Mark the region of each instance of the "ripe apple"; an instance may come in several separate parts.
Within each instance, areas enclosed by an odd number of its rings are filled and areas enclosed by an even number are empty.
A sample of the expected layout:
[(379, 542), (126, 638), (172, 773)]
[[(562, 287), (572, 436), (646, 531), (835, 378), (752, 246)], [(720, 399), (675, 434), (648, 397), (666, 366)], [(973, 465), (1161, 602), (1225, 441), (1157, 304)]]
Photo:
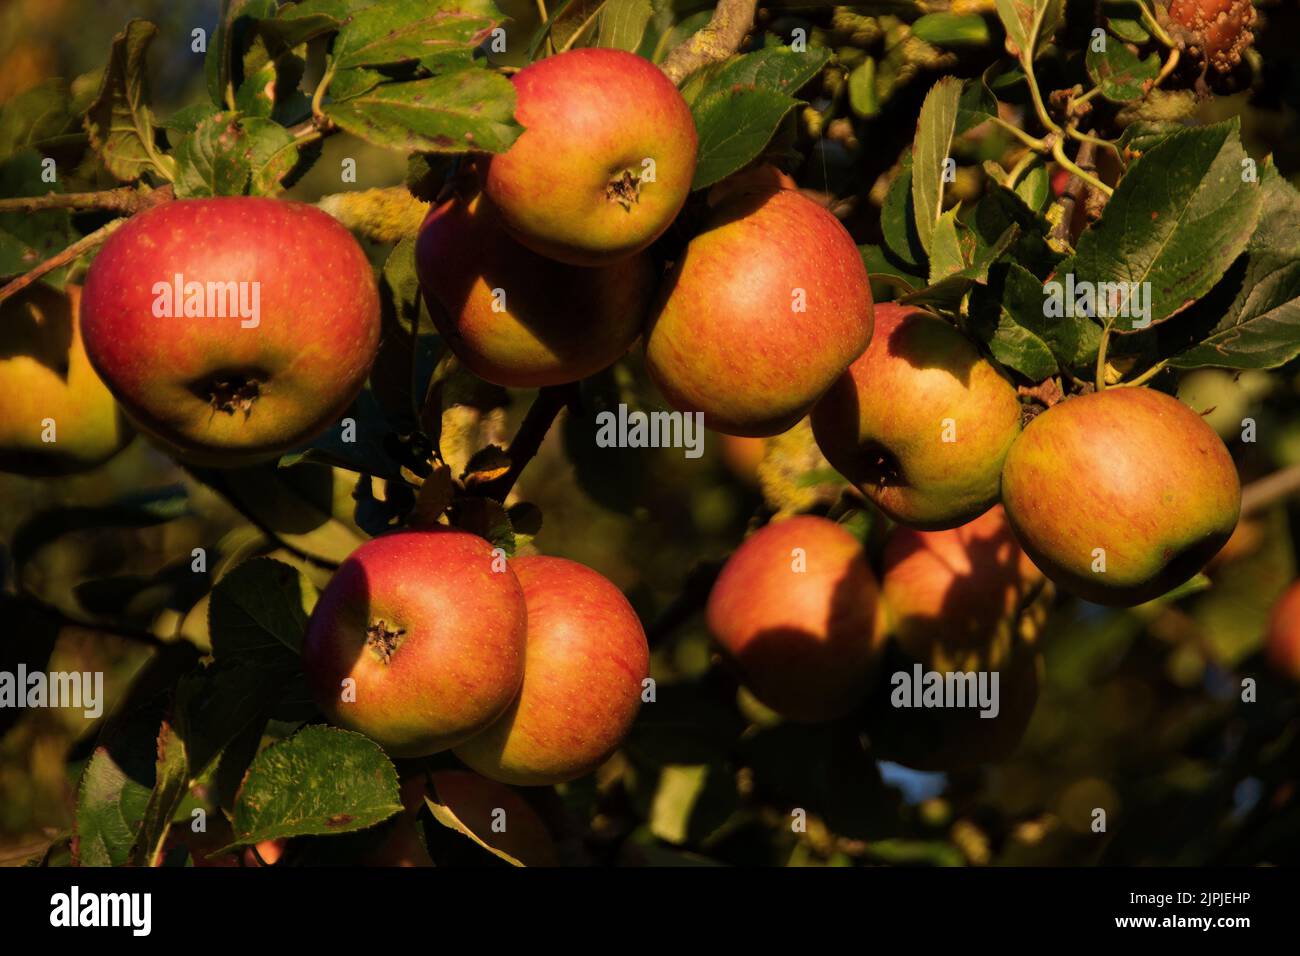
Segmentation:
[(429, 797), (436, 804), (449, 810), (459, 824), (478, 842), (485, 843), (527, 866), (555, 866), (559, 860), (556, 844), (541, 816), (520, 794), (500, 783), (467, 771), (443, 770), (430, 774), (434, 792)]
[(875, 630), (878, 596), (877, 584), (859, 542), (850, 533), (826, 518), (802, 516), (767, 525), (747, 538), (725, 564), (711, 592), (706, 609), (708, 627), (727, 656), (734, 662), (745, 684), (762, 703), (789, 719), (807, 722), (830, 720), (851, 712), (859, 702), (875, 664)]
[(964, 524), (986, 511), (997, 501), (1002, 462), (1020, 430), (1020, 406), (1014, 389), (956, 328), (936, 317), (913, 308), (884, 303), (876, 308), (876, 332), (869, 347), (831, 388), (813, 410), (812, 423), (816, 442), (831, 465), (896, 522), (924, 530), (940, 530)]
[[(128, 443), (132, 434), (110, 393), (89, 363), (82, 341), (80, 313), (81, 288), (70, 284), (63, 293), (37, 283), (0, 306), (0, 470), (35, 476), (63, 475), (90, 469), (110, 458)], [(52, 422), (54, 441), (44, 441)]]
[(1278, 672), (1296, 681), (1300, 681), (1300, 581), (1291, 585), (1274, 606), (1270, 619), (1266, 639), (1266, 654), (1270, 662)]
[(393, 532), (363, 544), (339, 566), (313, 610), (303, 644), (304, 668), (319, 708), (336, 725), (368, 735), (395, 757), (426, 756), (452, 747), (493, 723), (515, 698), (523, 678), (526, 614), (522, 590), (514, 574), (488, 542), (472, 534), (450, 530)]
[(523, 685), (518, 697), (494, 725), (454, 749), (457, 756), (478, 773), (500, 782), (518, 785), (550, 785), (578, 778), (595, 769), (618, 747), (639, 710), (643, 681), (649, 673), (649, 651), (640, 620), (620, 590), (602, 575), (578, 563), (556, 557), (534, 556), (516, 559), (511, 565), (522, 587), (527, 611), (527, 645)]
[(892, 633), (905, 653), (932, 669), (962, 671), (1001, 664), (1016, 637), (1019, 614), (1042, 584), (1043, 576), (1016, 542), (1001, 505), (959, 528), (929, 532), (895, 526), (885, 544), (880, 590)]
[(232, 466), (268, 459), (319, 434), (340, 416), (362, 388), (377, 349), (380, 331), (378, 294), (369, 260), (348, 231), (324, 213), (306, 204), (258, 197), (173, 200), (135, 216), (107, 240), (88, 271), (83, 298), (83, 334), (90, 361), (133, 419), (177, 454), (193, 463)]
[(1243, 54), (1253, 41), (1251, 29), (1256, 13), (1252, 0), (1171, 0), (1168, 6), (1169, 19), (1176, 25), (1175, 38), (1180, 40), (1194, 57), (1201, 59), (1220, 73), (1229, 73), (1241, 63)]
[(537, 253), (575, 265), (597, 266), (627, 257), (647, 247), (667, 229), (687, 199), (695, 171), (697, 137), (691, 111), (674, 85), (650, 61), (618, 49), (576, 49), (532, 63), (514, 76), (516, 118), (525, 130), (506, 152), (490, 157), (484, 177), (485, 190), (512, 235)]
[(600, 371), (622, 356), (640, 335), (656, 275), (648, 254), (637, 254), (601, 268), (584, 268), (563, 264), (534, 253), (511, 238), (496, 221), (487, 203), (479, 196), (467, 203), (456, 198), (432, 209), (418, 233), (415, 264), (436, 324), (454, 352), (472, 373), (494, 384), (513, 387), (536, 387), (574, 382)]
[(1062, 401), (1033, 420), (1006, 456), (1002, 481), (1003, 502), (1016, 536), (1035, 564), (1053, 581), (1092, 603), (1129, 607), (1153, 599), (1192, 577), (1215, 555), (1233, 533), (1240, 512), (1241, 490), (1235, 466), (1223, 443), (1201, 417), (1173, 397), (1145, 388), (1119, 387)]
[(706, 426), (728, 434), (759, 438), (780, 433), (794, 425), (870, 342), (872, 331), (872, 304), (869, 281), (857, 248), (839, 221), (825, 209), (793, 190), (740, 192), (717, 207), (705, 231), (692, 240), (664, 284), (646, 335), (647, 368), (652, 379), (674, 407), (685, 412), (703, 412)]

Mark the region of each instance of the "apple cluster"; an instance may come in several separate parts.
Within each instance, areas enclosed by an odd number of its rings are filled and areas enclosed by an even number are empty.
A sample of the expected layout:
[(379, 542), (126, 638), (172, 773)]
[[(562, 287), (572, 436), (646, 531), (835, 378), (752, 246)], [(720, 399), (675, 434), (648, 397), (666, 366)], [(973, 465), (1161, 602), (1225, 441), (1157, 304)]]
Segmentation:
[[(826, 518), (805, 515), (770, 524), (747, 538), (722, 569), (706, 606), (709, 628), (756, 698), (784, 716), (801, 721), (835, 720), (860, 708), (893, 651), (940, 670), (1005, 670), (1018, 695), (986, 735), (990, 754), (1015, 741), (1033, 709), (1039, 664), (1024, 626), (1047, 580), (1094, 603), (1127, 607), (1156, 598), (1195, 575), (1229, 538), (1240, 514), (1240, 481), (1217, 434), (1182, 402), (1149, 388), (1120, 386), (1063, 400), (1029, 420), (1012, 383), (957, 327), (918, 308), (874, 303), (862, 256), (839, 220), (769, 168), (734, 177), (709, 194), (705, 222), (663, 275), (652, 247), (678, 221), (695, 177), (697, 136), (690, 109), (674, 85), (649, 61), (614, 49), (579, 49), (543, 59), (514, 76), (520, 137), (427, 214), (415, 243), (418, 279), (442, 337), (467, 369), (498, 386), (537, 387), (575, 382), (609, 366), (642, 339), (648, 373), (667, 401), (725, 436), (776, 436), (808, 416), (821, 453), (894, 526), (876, 568), (855, 536)], [(115, 453), (138, 427), (184, 461), (231, 467), (270, 459), (321, 434), (351, 405), (369, 376), (381, 339), (379, 294), (367, 256), (347, 230), (314, 207), (272, 198), (172, 200), (137, 215), (106, 240), (80, 289), (61, 296), (38, 286), (20, 301), (37, 358), (6, 370), (19, 412), (0, 420), (0, 467), (53, 473), (92, 466)], [(361, 546), (338, 569), (313, 612), (302, 653), (319, 707), (335, 724), (364, 733), (398, 757), (451, 751), (484, 776), (506, 784), (553, 784), (587, 773), (619, 745), (636, 715), (649, 669), (645, 632), (620, 590), (592, 569), (554, 557), (506, 558), (482, 537), (443, 527), (388, 533)], [(258, 315), (251, 325), (224, 308), (246, 283), (255, 284)], [(66, 428), (52, 447), (31, 424), (46, 417)], [(61, 370), (38, 358), (42, 348), (70, 356)], [(171, 303), (160, 316), (159, 284)]]

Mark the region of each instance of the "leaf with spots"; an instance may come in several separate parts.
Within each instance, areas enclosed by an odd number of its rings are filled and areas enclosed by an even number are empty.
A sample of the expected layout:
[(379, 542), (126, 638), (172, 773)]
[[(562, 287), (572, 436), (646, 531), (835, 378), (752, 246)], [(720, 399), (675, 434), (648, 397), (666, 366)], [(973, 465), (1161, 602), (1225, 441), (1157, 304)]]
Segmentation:
[(327, 835), (367, 829), (401, 812), (396, 770), (379, 746), (360, 734), (322, 726), (308, 726), (292, 737), (267, 748), (254, 759), (236, 795), (232, 821), (236, 845), (250, 845), (264, 840), (311, 835)]
[(391, 0), (355, 12), (340, 30), (333, 49), (334, 64), (338, 69), (398, 64), (474, 48), (480, 44), (500, 18), (491, 0)]
[(1248, 161), (1238, 136), (1239, 122), (1235, 121), (1178, 132), (1150, 148), (1130, 167), (1107, 204), (1100, 220), (1080, 237), (1075, 258), (1075, 282), (1091, 282), (1096, 291), (1099, 316), (1105, 301), (1121, 301), (1118, 290), (1138, 289), (1143, 297), (1112, 317), (1117, 332), (1133, 332), (1167, 320), (1210, 291), (1247, 246), (1261, 217), (1262, 187), (1244, 176)]
[(248, 164), (243, 160), (249, 145), (236, 113), (223, 112), (215, 114), (200, 121), (193, 131), (181, 141), (176, 150), (177, 169), (175, 187), (177, 198), (186, 198), (243, 195), (249, 176)]
[(248, 193), (263, 195), (276, 191), (280, 182), (298, 160), (298, 151), (292, 134), (276, 123), (260, 117), (244, 117), (228, 112), (214, 114), (201, 120), (179, 145), (176, 151), (177, 171), (175, 186), (177, 197), (236, 196)]
[(111, 174), (123, 181), (133, 181), (150, 171), (169, 181), (174, 176), (175, 161), (158, 148), (153, 114), (149, 104), (150, 96), (146, 63), (147, 50), (157, 33), (157, 26), (147, 21), (136, 19), (130, 21), (122, 32), (115, 36), (99, 93), (86, 112), (84, 123), (92, 145)]
[(343, 102), (328, 104), (323, 111), (343, 129), (375, 145), (401, 150), (439, 153), (504, 152), (522, 131), (513, 118), (515, 97), (513, 85), (502, 75), (475, 67), (443, 76), (384, 85)]
[(1112, 102), (1123, 103), (1143, 96), (1147, 84), (1155, 79), (1160, 69), (1160, 56), (1153, 52), (1143, 61), (1123, 43), (1107, 40), (1104, 51), (1099, 52), (1090, 45), (1086, 57), (1086, 67), (1093, 81), (1100, 89), (1101, 95)]
[(296, 670), (299, 651), (309, 616), (317, 596), (316, 590), (306, 576), (290, 565), (268, 558), (256, 558), (239, 565), (223, 577), (212, 591), (209, 607), (209, 629), (214, 657), (218, 660), (239, 659), (260, 661), (270, 665), (284, 665)]

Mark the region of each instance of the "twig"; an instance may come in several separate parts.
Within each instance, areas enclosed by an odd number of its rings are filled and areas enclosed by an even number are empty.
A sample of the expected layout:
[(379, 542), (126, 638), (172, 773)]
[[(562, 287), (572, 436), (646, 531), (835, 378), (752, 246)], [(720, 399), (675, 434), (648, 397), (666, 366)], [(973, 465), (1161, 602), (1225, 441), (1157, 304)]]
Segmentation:
[(1241, 514), (1245, 516), (1257, 513), (1279, 500), (1300, 493), (1300, 463), (1283, 469), (1249, 484), (1243, 489)]
[(12, 281), (0, 289), (0, 304), (32, 284), (46, 274), (72, 261), (101, 244), (115, 231), (126, 222), (127, 218), (119, 218), (111, 221), (99, 229), (74, 243), (56, 255), (44, 261), (24, 275)]
[(561, 409), (568, 405), (576, 403), (578, 396), (576, 384), (543, 387), (530, 407), (506, 453), (511, 463), (505, 473), (476, 487), (474, 492), (501, 501), (506, 499), (525, 467), (538, 452), (545, 437)]
[[(1086, 187), (1083, 179), (1072, 174), (1060, 198), (1062, 209), (1062, 219), (1054, 225), (1051, 238), (1072, 243), (1073, 238), (1071, 229), (1075, 209)], [(1080, 146), (1076, 157), (1077, 165), (1085, 168), (1093, 166), (1095, 150), (1093, 144), (1085, 142)]]
[(30, 213), (53, 209), (98, 210), (117, 212), (128, 216), (174, 198), (172, 186), (167, 185), (157, 189), (143, 190), (132, 187), (126, 187), (86, 193), (50, 193), (40, 196), (23, 197), (0, 199), (0, 213)]
[(71, 616), (58, 607), (29, 594), (23, 594), (16, 599), (28, 607), (51, 618), (59, 628), (72, 627), (106, 634), (135, 643), (156, 647), (166, 647), (173, 643), (164, 640), (152, 632), (141, 629), (124, 627), (115, 624), (84, 620)]
[(675, 85), (701, 67), (724, 59), (736, 52), (753, 26), (757, 0), (720, 0), (708, 24), (672, 50), (660, 67)]

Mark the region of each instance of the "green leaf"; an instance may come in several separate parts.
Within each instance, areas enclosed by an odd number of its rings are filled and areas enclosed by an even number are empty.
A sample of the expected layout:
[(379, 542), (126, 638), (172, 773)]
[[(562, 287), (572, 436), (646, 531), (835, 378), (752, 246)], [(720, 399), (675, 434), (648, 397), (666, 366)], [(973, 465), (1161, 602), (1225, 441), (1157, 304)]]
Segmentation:
[(337, 31), (354, 12), (376, 4), (380, 0), (304, 0), (304, 2), (286, 4), (276, 12), (274, 18), (259, 20), (258, 29), (261, 34), (274, 39), (283, 47), (290, 48), (328, 33)]
[(961, 135), (977, 126), (998, 115), (999, 106), (997, 98), (982, 78), (968, 80), (964, 86), (958, 104), (957, 118), (955, 130), (956, 135)]
[(155, 767), (155, 782), (142, 816), (140, 827), (130, 851), (131, 863), (136, 866), (151, 866), (158, 859), (169, 831), (175, 811), (187, 793), (190, 776), (186, 748), (182, 739), (170, 722), (164, 719), (157, 740), (157, 755)]
[(886, 248), (899, 265), (916, 275), (924, 275), (926, 255), (920, 241), (912, 205), (912, 162), (910, 152), (903, 156), (898, 174), (888, 189), (881, 214), (881, 226)]
[(477, 47), (500, 20), (491, 0), (389, 0), (384, 3), (357, 10), (341, 28), (333, 48), (333, 63), (339, 70), (362, 66), (386, 65), (421, 60), (429, 56)]
[(64, 132), (73, 118), (70, 94), (66, 83), (59, 79), (48, 79), (12, 98), (0, 108), (0, 159), (8, 157), (21, 147), (39, 144)]
[(232, 821), (237, 844), (248, 845), (271, 839), (350, 832), (374, 826), (401, 811), (396, 770), (378, 745), (359, 734), (322, 726), (308, 726), (292, 737), (267, 748), (254, 759), (236, 797)]
[(353, 68), (337, 72), (331, 81), (329, 88), (330, 99), (334, 102), (341, 102), (368, 92), (387, 80), (386, 76), (378, 71), (365, 68)]
[[(1217, 290), (1190, 312), (1187, 322), (1170, 323), (1169, 335), (1181, 337), (1189, 324), (1196, 343), (1177, 352), (1169, 363), (1176, 368), (1215, 366), (1237, 369), (1262, 369), (1278, 367), (1300, 355), (1300, 194), (1269, 165), (1257, 187), (1262, 196), (1262, 217), (1243, 257)], [(1226, 305), (1220, 300), (1231, 293), (1233, 298)]]
[(940, 215), (933, 231), (930, 249), (930, 269), (929, 282), (933, 284), (958, 272), (965, 268), (967, 264), (958, 230), (966, 228), (956, 220), (957, 211), (955, 207)]
[(1238, 138), (1238, 122), (1232, 122), (1182, 131), (1151, 148), (1132, 164), (1108, 202), (1100, 221), (1081, 236), (1075, 258), (1076, 282), (1088, 281), (1097, 289), (1099, 318), (1108, 298), (1103, 283), (1148, 291), (1142, 302), (1147, 315), (1112, 316), (1117, 332), (1135, 331), (1167, 320), (1210, 290), (1247, 245), (1259, 219), (1262, 199), (1258, 184), (1242, 181), (1247, 158)]
[(940, 47), (957, 48), (986, 45), (990, 39), (990, 33), (988, 25), (984, 18), (976, 14), (961, 14), (937, 12), (922, 16), (912, 23), (912, 35), (926, 42)]
[(1064, 15), (1064, 0), (996, 0), (997, 11), (1007, 34), (1007, 49), (1020, 60), (1036, 58), (1045, 46), (1049, 44)]
[(1107, 28), (1122, 40), (1130, 43), (1141, 44), (1150, 40), (1150, 35), (1142, 22), (1141, 11), (1136, 0), (1103, 0), (1102, 10)]
[(962, 87), (961, 81), (953, 77), (944, 77), (933, 86), (924, 100), (918, 121), (918, 129), (912, 150), (912, 202), (919, 239), (923, 248), (930, 254), (937, 225), (942, 213), (944, 177), (951, 150)]
[(881, 104), (876, 89), (876, 59), (868, 56), (850, 72), (847, 82), (849, 104), (855, 115), (864, 118), (872, 118), (880, 112)]
[(1100, 88), (1101, 95), (1112, 102), (1123, 103), (1140, 98), (1145, 92), (1146, 84), (1155, 79), (1160, 69), (1160, 55), (1153, 52), (1143, 61), (1124, 44), (1108, 39), (1105, 45), (1105, 52), (1099, 53), (1090, 45), (1086, 55), (1087, 70), (1095, 85)]
[(427, 330), (432, 329), (432, 320), (424, 304), (415, 267), (415, 236), (406, 236), (396, 244), (386, 260), (381, 273), (380, 292), (386, 321), (396, 322), (409, 333), (412, 328), (422, 326)]
[(637, 52), (653, 12), (651, 0), (606, 0), (599, 14), (596, 43), (599, 47), (620, 49), (630, 52)]
[(779, 46), (764, 49), (738, 57), (711, 74), (691, 106), (699, 138), (696, 171), (692, 188), (698, 190), (712, 185), (758, 158), (771, 140), (781, 122), (798, 102), (793, 95), (823, 68), (830, 52), (819, 47), (799, 54), (787, 47)]
[(502, 548), (509, 557), (513, 557), (516, 549), (516, 538), (508, 513), (501, 503), (493, 499), (482, 497), (462, 497), (453, 504), (454, 524), (458, 527), (484, 538), (496, 548)]
[(252, 44), (259, 22), (276, 14), (276, 0), (222, 0), (216, 28), (208, 49), (204, 65), (206, 85), (212, 104), (219, 109), (231, 109), (235, 89), (241, 79), (236, 73), (235, 64), (242, 65), (244, 52)]
[(77, 827), (78, 863), (82, 866), (123, 866), (130, 861), (132, 847), (149, 803), (153, 782), (148, 751), (137, 748), (126, 755), (114, 755), (107, 747), (98, 747), (83, 772), (78, 792), (76, 819)]
[(905, 294), (913, 292), (925, 287), (925, 277), (911, 271), (895, 262), (882, 247), (874, 245), (861, 245), (859, 249), (870, 278), (874, 282), (879, 281), (887, 284)]
[(99, 93), (85, 114), (85, 126), (93, 148), (98, 151), (105, 166), (119, 180), (132, 181), (151, 171), (169, 181), (174, 174), (175, 161), (157, 148), (153, 115), (150, 108), (146, 56), (149, 46), (157, 33), (157, 26), (147, 21), (136, 19), (129, 22), (123, 31), (115, 36)]
[(331, 103), (323, 111), (342, 128), (375, 145), (403, 150), (439, 153), (478, 152), (501, 152), (507, 150), (522, 130), (513, 119), (515, 100), (513, 85), (502, 75), (480, 69), (467, 69), (449, 75), (381, 86), (341, 103)]
[(256, 558), (239, 565), (223, 577), (212, 592), (209, 608), (209, 628), (214, 658), (218, 660), (245, 660), (263, 662), (270, 666), (283, 665), (296, 670), (300, 645), (318, 592), (304, 574), (291, 566), (269, 558)]
[[(33, 213), (0, 213), (0, 276), (25, 273), (37, 264), (61, 251), (77, 237), (67, 210), (44, 210)], [(0, 196), (17, 198), (63, 192), (62, 184), (44, 182), (43, 157), (33, 148), (25, 147), (0, 162)], [(43, 276), (44, 284), (61, 289), (68, 270), (64, 267)]]
[(178, 146), (175, 153), (176, 165), (175, 190), (179, 198), (243, 195), (250, 171), (244, 160), (247, 149), (246, 138), (236, 113), (222, 112), (201, 120), (195, 128)]

